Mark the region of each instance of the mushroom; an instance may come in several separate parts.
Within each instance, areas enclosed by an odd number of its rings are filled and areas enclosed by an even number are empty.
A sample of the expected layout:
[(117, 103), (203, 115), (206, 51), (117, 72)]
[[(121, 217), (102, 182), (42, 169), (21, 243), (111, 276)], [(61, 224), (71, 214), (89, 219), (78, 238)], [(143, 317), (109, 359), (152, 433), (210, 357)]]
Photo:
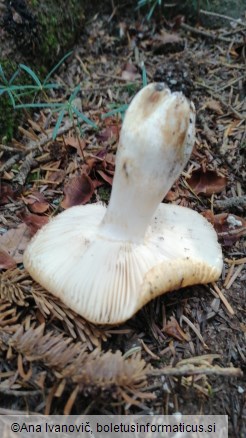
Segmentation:
[(213, 227), (204, 217), (189, 208), (160, 203), (187, 163), (193, 147), (195, 135), (195, 106), (187, 100), (182, 93), (176, 92), (172, 93), (163, 83), (152, 83), (140, 90), (132, 101), (126, 113), (121, 131), (116, 160), (116, 167), (111, 196), (108, 208), (100, 203), (72, 207), (55, 217), (35, 235), (24, 253), (24, 265), (34, 279), (50, 292), (61, 299), (65, 304), (91, 322), (107, 324), (120, 323), (130, 318), (146, 303), (158, 295), (186, 286), (214, 281), (220, 276), (222, 268), (222, 253)]

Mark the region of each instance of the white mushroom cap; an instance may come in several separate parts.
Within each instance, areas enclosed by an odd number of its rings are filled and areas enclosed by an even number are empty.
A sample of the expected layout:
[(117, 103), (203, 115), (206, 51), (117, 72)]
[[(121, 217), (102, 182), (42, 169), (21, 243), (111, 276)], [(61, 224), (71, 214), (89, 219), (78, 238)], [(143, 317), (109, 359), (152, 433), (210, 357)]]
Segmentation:
[(160, 294), (189, 285), (214, 281), (219, 278), (222, 268), (222, 255), (214, 229), (202, 216), (188, 208), (160, 203), (188, 160), (194, 141), (194, 108), (181, 93), (172, 93), (162, 84), (150, 84), (137, 94), (130, 105), (125, 117), (121, 133), (116, 162), (116, 169), (111, 197), (108, 209), (100, 204), (72, 207), (53, 219), (35, 235), (24, 255), (24, 264), (34, 279), (83, 317), (95, 323), (117, 323), (125, 321), (138, 311), (147, 302)]

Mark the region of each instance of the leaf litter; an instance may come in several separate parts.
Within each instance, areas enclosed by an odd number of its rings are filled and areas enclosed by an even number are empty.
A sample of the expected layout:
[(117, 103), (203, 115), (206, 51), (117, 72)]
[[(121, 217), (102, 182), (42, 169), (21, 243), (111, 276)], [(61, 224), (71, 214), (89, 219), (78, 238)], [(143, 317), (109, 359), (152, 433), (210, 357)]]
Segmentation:
[[(185, 413), (229, 413), (231, 435), (239, 434), (245, 418), (243, 397), (238, 388), (244, 385), (241, 371), (245, 366), (245, 215), (245, 104), (244, 95), (245, 53), (241, 51), (242, 37), (240, 22), (236, 26), (231, 44), (217, 38), (216, 44), (198, 28), (187, 33), (183, 18), (168, 22), (165, 18), (160, 27), (132, 18), (122, 10), (120, 21), (118, 15), (99, 17), (86, 27), (67, 68), (60, 73), (62, 82), (74, 88), (81, 83), (83, 112), (98, 125), (98, 132), (85, 124), (82, 133), (76, 120), (65, 119), (57, 132), (57, 140), (51, 140), (56, 119), (45, 109), (31, 117), (19, 131), (18, 140), (13, 139), (9, 149), (1, 144), (0, 254), (1, 272), (0, 283), (0, 376), (1, 408), (33, 411), (43, 413), (109, 413), (171, 413), (177, 411)], [(223, 247), (225, 258), (223, 277), (213, 286), (196, 286), (161, 297), (148, 305), (123, 326), (108, 328), (94, 326), (77, 315), (33, 281), (21, 266), (23, 252), (31, 236), (53, 216), (73, 205), (105, 200), (114, 175), (114, 158), (124, 111), (131, 98), (141, 86), (142, 61), (145, 65), (148, 81), (164, 81), (173, 90), (181, 90), (195, 102), (198, 113), (196, 143), (191, 159), (182, 175), (167, 195), (166, 201), (190, 207), (204, 214), (213, 223)], [(216, 38), (223, 37), (224, 29), (217, 29)]]

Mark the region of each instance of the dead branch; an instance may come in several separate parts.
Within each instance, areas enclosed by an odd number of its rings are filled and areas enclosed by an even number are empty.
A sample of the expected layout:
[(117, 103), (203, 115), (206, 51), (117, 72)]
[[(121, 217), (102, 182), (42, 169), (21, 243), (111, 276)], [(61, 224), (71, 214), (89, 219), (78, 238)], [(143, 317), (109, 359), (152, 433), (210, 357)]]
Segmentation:
[(186, 365), (179, 367), (170, 367), (168, 366), (160, 369), (156, 369), (148, 371), (147, 374), (153, 376), (157, 376), (161, 375), (168, 376), (187, 376), (203, 374), (206, 375), (214, 375), (234, 377), (242, 377), (243, 373), (241, 369), (232, 367), (223, 368), (219, 366), (208, 366), (196, 367), (191, 364), (190, 365)]
[[(48, 134), (41, 136), (39, 140), (33, 140), (29, 142), (26, 146), (26, 153), (28, 153), (43, 146), (52, 140), (53, 132), (48, 133)], [(57, 137), (69, 131), (73, 126), (74, 125), (72, 121), (69, 121), (65, 123), (64, 126), (59, 129), (57, 133)]]
[(25, 158), (25, 159), (20, 167), (18, 174), (14, 179), (14, 181), (23, 186), (24, 185), (28, 175), (31, 170), (37, 163), (35, 159), (36, 151), (29, 153)]
[(220, 95), (216, 93), (216, 91), (206, 84), (198, 82), (194, 82), (197, 86), (205, 89), (215, 98), (219, 100), (227, 110), (229, 110), (234, 113), (234, 114), (237, 118), (241, 120), (245, 120), (246, 119), (245, 115), (241, 115), (239, 112), (223, 99)]
[(246, 196), (239, 196), (237, 197), (233, 197), (222, 200), (218, 200), (215, 202), (214, 203), (214, 207), (221, 211), (229, 209), (241, 207), (245, 209), (246, 207)]
[(6, 152), (10, 153), (8, 152), (19, 152), (19, 153), (23, 151), (24, 150), (24, 146), (22, 150), (20, 147), (16, 147), (10, 146), (4, 144), (0, 144), (0, 151)]
[(236, 19), (229, 16), (228, 16), (214, 12), (209, 11), (201, 9), (200, 8), (200, 13), (206, 15), (212, 16), (220, 18), (234, 22), (239, 23), (237, 24), (242, 24), (242, 20), (240, 19)]
[(6, 171), (10, 170), (12, 167), (12, 166), (16, 164), (20, 158), (21, 155), (19, 154), (15, 154), (2, 165), (0, 169), (0, 175)]
[(199, 29), (198, 29), (186, 24), (187, 23), (182, 23), (181, 26), (181, 28), (185, 30), (200, 36), (211, 39), (215, 41), (221, 41), (229, 43), (231, 43), (231, 40), (215, 34)]

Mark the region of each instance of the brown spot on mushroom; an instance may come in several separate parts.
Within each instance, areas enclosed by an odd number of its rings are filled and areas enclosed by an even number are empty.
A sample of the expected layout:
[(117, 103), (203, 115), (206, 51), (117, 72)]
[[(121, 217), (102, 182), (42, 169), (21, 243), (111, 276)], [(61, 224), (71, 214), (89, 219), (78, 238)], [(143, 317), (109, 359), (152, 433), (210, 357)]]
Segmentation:
[(154, 111), (159, 107), (160, 103), (164, 101), (170, 94), (168, 88), (163, 87), (162, 89), (158, 88), (157, 85), (163, 85), (161, 84), (155, 84), (155, 87), (151, 89), (147, 90), (148, 91), (148, 95), (146, 95), (146, 99), (143, 103), (143, 108), (142, 106), (143, 112), (143, 117), (146, 118), (153, 114)]
[(128, 169), (127, 161), (126, 159), (123, 163), (122, 168), (124, 174), (127, 180), (129, 178), (129, 174)]
[[(181, 98), (177, 103), (179, 104), (171, 105), (167, 115), (167, 121), (162, 126), (163, 137), (165, 138), (165, 144), (172, 147), (176, 148), (178, 155), (182, 155), (184, 142), (186, 137), (189, 124), (189, 118), (188, 103), (182, 99), (182, 95)], [(169, 128), (172, 126), (172, 129)]]

